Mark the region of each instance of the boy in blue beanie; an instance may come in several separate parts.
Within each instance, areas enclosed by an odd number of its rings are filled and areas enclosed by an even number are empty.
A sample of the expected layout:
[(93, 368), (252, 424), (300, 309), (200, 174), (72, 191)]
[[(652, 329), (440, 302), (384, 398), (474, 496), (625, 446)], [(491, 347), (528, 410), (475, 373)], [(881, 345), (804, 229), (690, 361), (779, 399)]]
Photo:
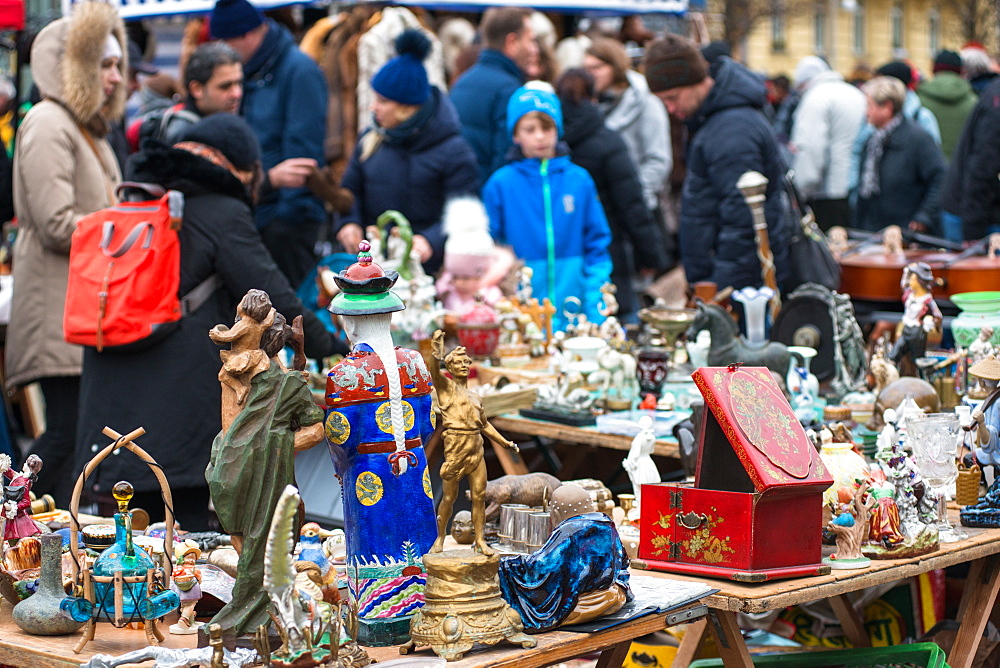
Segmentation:
[(612, 264), (608, 249), (611, 237), (604, 210), (597, 197), (596, 186), (586, 170), (572, 163), (559, 139), (562, 133), (561, 103), (552, 91), (535, 81), (513, 92), (507, 107), (507, 127), (514, 143), (512, 150), (515, 159), (492, 175), (483, 189), (483, 200), (490, 218), (491, 233), (498, 242), (510, 244), (515, 254), (533, 270), (532, 285), (534, 297), (548, 298), (556, 308), (553, 324), (555, 329), (564, 329), (567, 323), (564, 307), (575, 298), (580, 300), (581, 309), (569, 307), (570, 312), (580, 310), (593, 322), (600, 322), (601, 286), (609, 281)]

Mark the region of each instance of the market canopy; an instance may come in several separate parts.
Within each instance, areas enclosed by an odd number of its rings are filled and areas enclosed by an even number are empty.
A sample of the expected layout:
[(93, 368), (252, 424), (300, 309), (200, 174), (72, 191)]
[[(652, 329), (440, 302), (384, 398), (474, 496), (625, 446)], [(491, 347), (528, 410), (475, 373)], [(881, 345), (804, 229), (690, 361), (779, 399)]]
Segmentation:
[[(396, 0), (388, 4), (408, 6), (419, 6), (431, 9), (463, 11), (478, 11), (491, 6), (506, 6), (529, 7), (543, 11), (574, 13), (615, 15), (645, 13), (659, 13), (682, 14), (688, 10), (688, 0), (534, 0), (530, 3), (518, 0)], [(126, 21), (160, 16), (209, 13), (214, 5), (216, 0), (117, 0), (121, 15)], [(286, 0), (253, 0), (253, 4), (263, 10), (295, 4), (310, 4)], [(63, 15), (69, 14), (74, 0), (61, 0)], [(344, 2), (344, 5), (361, 4), (357, 2)]]

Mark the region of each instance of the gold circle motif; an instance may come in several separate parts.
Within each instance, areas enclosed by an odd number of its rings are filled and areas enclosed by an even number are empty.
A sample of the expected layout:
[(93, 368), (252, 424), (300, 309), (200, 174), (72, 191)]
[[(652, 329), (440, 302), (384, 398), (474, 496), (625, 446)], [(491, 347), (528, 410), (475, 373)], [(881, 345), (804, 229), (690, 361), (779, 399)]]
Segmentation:
[(337, 445), (341, 445), (346, 442), (350, 435), (351, 429), (350, 424), (346, 417), (341, 413), (333, 410), (328, 416), (325, 423), (325, 434), (328, 440)]
[[(391, 417), (390, 402), (386, 401), (377, 408), (375, 414), (375, 420), (377, 425), (382, 432), (389, 434), (393, 433)], [(406, 432), (413, 428), (415, 418), (412, 406), (407, 401), (402, 402), (404, 428)]]
[(430, 477), (429, 476), (429, 468), (425, 468), (423, 475), (423, 489), (425, 493), (429, 498), (433, 499), (433, 494)]
[(356, 481), (356, 494), (361, 504), (366, 506), (370, 506), (374, 505), (380, 501), (383, 495), (384, 489), (381, 479), (374, 472), (365, 471), (360, 474)]

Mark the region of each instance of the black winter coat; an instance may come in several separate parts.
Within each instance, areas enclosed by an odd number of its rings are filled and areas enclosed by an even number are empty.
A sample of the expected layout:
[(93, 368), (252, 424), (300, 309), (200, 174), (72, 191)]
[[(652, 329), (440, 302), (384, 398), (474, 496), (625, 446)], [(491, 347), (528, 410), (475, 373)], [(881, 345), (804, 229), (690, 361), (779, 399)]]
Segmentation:
[[(151, 142), (129, 161), (129, 180), (156, 183), (185, 193), (184, 216), (180, 232), (181, 258), (180, 294), (185, 294), (215, 272), (224, 284), (197, 310), (180, 321), (180, 327), (164, 339), (136, 352), (116, 352), (85, 349), (81, 383), (76, 465), (77, 473), (93, 455), (92, 446), (102, 448), (111, 441), (100, 432), (106, 424), (122, 434), (141, 426), (147, 432), (138, 442), (163, 468), (171, 488), (206, 487), (205, 473), (213, 440), (221, 428), (220, 347), (210, 340), (207, 332), (218, 323), (233, 323), (237, 302), (252, 287), (269, 293), (274, 307), (290, 321), (303, 313), (307, 356), (324, 357), (347, 349), (305, 308), (271, 258), (254, 225), (253, 214), (244, 186), (230, 172), (190, 153)], [(107, 458), (90, 478), (87, 484), (107, 493), (118, 480), (128, 480), (140, 492), (160, 489), (147, 464), (128, 453)]]
[(377, 217), (387, 210), (398, 210), (408, 219), (414, 233), (424, 236), (434, 249), (434, 256), (423, 266), (428, 273), (436, 271), (442, 263), (445, 237), (442, 220), (446, 200), (460, 195), (477, 195), (479, 190), (479, 173), (475, 155), (460, 132), (457, 114), (450, 100), (436, 88), (432, 88), (432, 95), (428, 103), (436, 106), (427, 123), (400, 142), (387, 137), (367, 160), (361, 161), (362, 139), (358, 142), (341, 183), (354, 194), (355, 202), (351, 212), (341, 220), (342, 224), (353, 222), (365, 227), (376, 224)]
[(994, 78), (980, 95), (980, 99), (968, 117), (950, 163), (941, 194), (941, 209), (961, 216), (964, 240), (978, 240), (986, 236), (992, 226), (1000, 226), (1000, 182), (997, 177), (1000, 172), (1000, 78)]
[(563, 99), (564, 140), (569, 145), (572, 162), (586, 169), (595, 182), (612, 234), (612, 242), (609, 248), (613, 263), (612, 280), (618, 289), (617, 296), (621, 315), (633, 314), (639, 305), (631, 283), (637, 268), (648, 268), (663, 271), (669, 268), (662, 228), (654, 221), (644, 203), (641, 185), (623, 139), (614, 131), (606, 127), (599, 109), (589, 102), (573, 104)]
[(715, 83), (694, 116), (687, 122), (691, 135), (687, 152), (687, 173), (683, 188), (680, 221), (681, 256), (688, 282), (713, 281), (721, 289), (727, 286), (737, 288), (762, 285), (761, 270), (754, 236), (752, 214), (736, 184), (742, 174), (750, 170), (762, 173), (768, 180), (765, 213), (779, 288), (790, 278), (787, 256), (788, 232), (784, 203), (782, 178), (786, 170), (776, 137), (762, 110), (767, 96), (762, 80), (746, 68), (727, 57), (721, 57), (709, 69)]
[[(891, 224), (905, 229), (910, 221), (919, 221), (932, 230), (939, 229), (939, 194), (941, 181), (946, 168), (942, 153), (932, 137), (913, 121), (904, 118), (899, 125), (887, 138), (879, 168), (880, 193), (868, 199), (858, 196), (855, 213), (855, 227), (876, 232)], [(867, 160), (867, 142), (861, 154), (859, 175), (864, 173)]]

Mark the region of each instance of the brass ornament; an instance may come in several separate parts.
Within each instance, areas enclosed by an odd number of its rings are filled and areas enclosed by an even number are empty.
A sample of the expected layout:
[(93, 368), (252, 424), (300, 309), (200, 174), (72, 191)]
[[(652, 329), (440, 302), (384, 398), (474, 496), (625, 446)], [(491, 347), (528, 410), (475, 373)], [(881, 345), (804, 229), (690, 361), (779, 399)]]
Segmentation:
[(423, 562), (427, 573), (424, 607), (413, 615), (410, 628), (411, 640), (400, 647), (400, 654), (408, 654), (419, 646), (430, 646), (434, 653), (448, 661), (460, 660), (476, 643), (494, 645), (505, 639), (526, 649), (537, 646), (537, 639), (524, 633), (520, 615), (508, 605), (501, 595), (498, 578), (499, 557), (483, 555), (472, 550), (450, 550), (424, 555)]

